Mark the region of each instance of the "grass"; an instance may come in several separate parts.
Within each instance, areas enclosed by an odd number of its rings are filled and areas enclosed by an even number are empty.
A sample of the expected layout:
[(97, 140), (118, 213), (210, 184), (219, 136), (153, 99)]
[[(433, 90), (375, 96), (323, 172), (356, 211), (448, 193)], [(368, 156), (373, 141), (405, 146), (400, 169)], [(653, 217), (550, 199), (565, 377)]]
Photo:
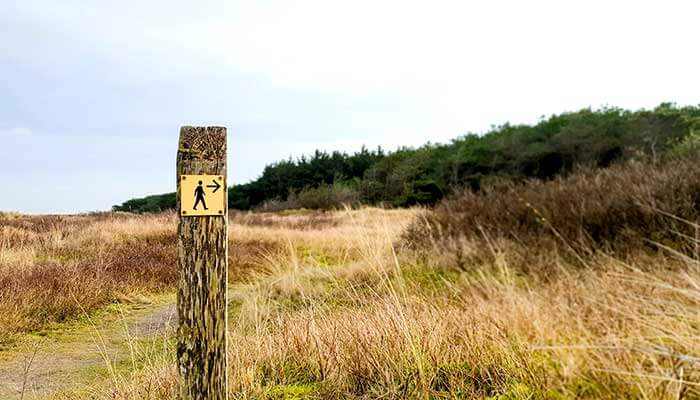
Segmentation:
[(89, 390), (92, 382), (107, 381), (112, 382), (121, 375), (125, 377), (154, 357), (172, 357), (159, 343), (172, 341), (169, 330), (174, 294), (149, 297), (148, 303), (134, 304), (112, 304), (90, 314), (85, 314), (69, 322), (54, 323), (38, 331), (19, 336), (10, 347), (0, 352), (0, 399), (22, 399), (20, 385), (23, 377), (27, 384), (24, 398), (40, 398), (53, 392), (67, 389), (70, 393)]
[[(235, 214), (230, 217), (231, 258), (229, 356), (230, 396), (237, 399), (453, 399), (470, 398), (493, 399), (687, 399), (700, 397), (700, 265), (688, 248), (693, 248), (693, 237), (684, 238), (689, 244), (645, 251), (633, 251), (621, 258), (604, 251), (578, 252), (580, 257), (571, 259), (564, 241), (539, 247), (536, 241), (528, 243), (531, 257), (524, 258), (518, 242), (494, 231), (460, 239), (461, 246), (474, 246), (486, 256), (455, 264), (455, 248), (443, 245), (443, 235), (423, 238), (420, 251), (406, 241), (406, 232), (429, 232), (435, 225), (421, 231), (414, 228), (428, 211), (419, 209), (389, 210), (366, 208), (342, 211)], [(42, 230), (51, 246), (36, 247), (32, 230), (13, 222), (12, 251), (20, 271), (33, 268), (45, 258), (58, 257), (69, 265), (83, 258), (65, 249), (91, 249), (85, 254), (113, 254), (124, 258), (120, 245), (161, 244), (156, 238), (174, 233), (173, 215), (151, 216), (107, 215), (81, 217), (61, 227), (73, 233), (64, 236)], [(135, 363), (126, 363), (112, 373), (113, 377), (77, 391), (54, 394), (56, 399), (174, 399), (177, 379), (171, 344), (165, 339)], [(149, 272), (129, 281), (131, 295), (172, 289), (172, 283), (143, 277), (167, 276), (154, 264)], [(120, 249), (109, 252), (95, 251), (101, 248)]]
[[(231, 320), (230, 343), (230, 390), (233, 398), (267, 399), (322, 398), (489, 398), (493, 399), (560, 398), (692, 398), (697, 395), (700, 316), (698, 312), (700, 273), (691, 259), (684, 263), (662, 255), (649, 256), (640, 267), (602, 256), (590, 260), (586, 269), (562, 264), (555, 277), (528, 275), (508, 264), (507, 257), (463, 271), (441, 267), (411, 254), (395, 254), (397, 238), (418, 210), (363, 210), (332, 213), (336, 223), (314, 229), (290, 229), (284, 224), (232, 225), (231, 236), (281, 243), (275, 250), (260, 258), (257, 270), (247, 280), (231, 287), (236, 308)], [(168, 362), (104, 392), (97, 398), (171, 398), (177, 373)], [(309, 253), (328, 253), (338, 262), (330, 267)], [(266, 215), (265, 219), (284, 219), (289, 217)]]
[(138, 217), (119, 214), (100, 214), (89, 216), (61, 217), (18, 217), (10, 219), (0, 219), (0, 328), (0, 343), (6, 342), (19, 333), (41, 329), (48, 324), (70, 320), (87, 312), (91, 312), (116, 301), (127, 301), (140, 295), (160, 293), (171, 290), (175, 280), (175, 254), (173, 245), (174, 235), (173, 216), (167, 214), (151, 217)]

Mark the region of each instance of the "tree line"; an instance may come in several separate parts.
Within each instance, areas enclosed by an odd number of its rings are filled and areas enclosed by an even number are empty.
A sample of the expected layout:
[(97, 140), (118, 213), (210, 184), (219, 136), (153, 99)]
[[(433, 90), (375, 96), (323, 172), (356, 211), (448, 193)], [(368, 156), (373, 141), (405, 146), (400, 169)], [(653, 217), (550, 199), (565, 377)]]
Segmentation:
[[(444, 144), (427, 144), (418, 148), (405, 147), (389, 152), (364, 148), (355, 153), (315, 151), (312, 155), (280, 161), (266, 166), (260, 177), (248, 183), (229, 187), (229, 208), (236, 209), (333, 208), (345, 203), (382, 204), (398, 207), (420, 204), (431, 205), (453, 192), (467, 188), (477, 191), (483, 186), (499, 180), (548, 179), (569, 173), (581, 166), (602, 167), (624, 160), (658, 161), (679, 153), (697, 150), (700, 133), (700, 106), (679, 107), (669, 103), (664, 103), (651, 110), (628, 111), (618, 108), (584, 109), (543, 118), (536, 124), (505, 125), (495, 126), (483, 135), (467, 134)], [(112, 208), (116, 211), (149, 212), (175, 208), (175, 193), (168, 193), (129, 200)]]

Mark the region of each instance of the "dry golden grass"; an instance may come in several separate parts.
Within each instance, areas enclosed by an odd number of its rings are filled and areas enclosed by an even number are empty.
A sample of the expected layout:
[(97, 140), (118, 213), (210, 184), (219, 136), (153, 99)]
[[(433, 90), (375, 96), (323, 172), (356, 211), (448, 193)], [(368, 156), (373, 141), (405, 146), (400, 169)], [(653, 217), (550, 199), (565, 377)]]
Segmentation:
[[(572, 267), (554, 253), (539, 258), (547, 275), (525, 275), (522, 268), (511, 266), (510, 255), (491, 242), (492, 261), (460, 270), (441, 264), (443, 247), (419, 256), (396, 248), (397, 238), (419, 211), (364, 209), (321, 214), (235, 216), (231, 226), (232, 254), (246, 243), (261, 250), (247, 260), (252, 267), (244, 280), (232, 284), (230, 336), (230, 391), (233, 398), (260, 399), (312, 399), (491, 398), (506, 399), (619, 398), (674, 399), (700, 397), (700, 267), (696, 261), (669, 253), (641, 256), (631, 265), (602, 255), (588, 259), (586, 268)], [(112, 383), (92, 388), (86, 398), (121, 399), (173, 399), (176, 379), (172, 348), (166, 348), (163, 357)]]
[[(259, 399), (492, 398), (508, 399), (615, 398), (676, 399), (700, 397), (700, 266), (696, 260), (672, 251), (634, 254), (623, 262), (603, 254), (584, 257), (585, 267), (569, 265), (557, 252), (540, 252), (532, 268), (522, 269), (522, 249), (513, 252), (513, 241), (497, 237), (459, 242), (460, 247), (476, 246), (490, 255), (477, 264), (455, 266), (450, 248), (443, 243), (419, 252), (398, 247), (407, 244), (398, 238), (423, 210), (387, 210), (368, 208), (333, 212), (240, 213), (230, 216), (231, 263), (230, 390), (233, 398)], [(112, 214), (66, 217), (29, 217), (16, 215), (0, 218), (0, 342), (14, 336), (133, 296), (172, 290), (175, 279), (174, 256), (175, 216), (168, 213), (148, 216)], [(159, 353), (116, 373), (106, 382), (60, 394), (55, 398), (140, 399), (172, 399), (176, 385), (172, 343), (165, 339)]]
[(93, 311), (115, 300), (127, 298), (133, 294), (169, 290), (175, 281), (174, 256), (174, 217), (170, 214), (154, 216), (134, 216), (122, 214), (97, 214), (81, 216), (17, 216), (0, 219), (0, 344), (7, 341), (16, 333), (39, 329), (51, 323), (72, 318), (86, 311)]

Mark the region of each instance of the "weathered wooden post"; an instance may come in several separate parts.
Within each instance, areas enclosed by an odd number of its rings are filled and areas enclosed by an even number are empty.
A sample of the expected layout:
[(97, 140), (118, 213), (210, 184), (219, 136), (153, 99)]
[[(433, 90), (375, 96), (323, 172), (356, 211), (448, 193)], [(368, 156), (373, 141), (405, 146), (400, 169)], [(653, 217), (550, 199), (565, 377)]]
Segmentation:
[(181, 128), (177, 156), (177, 207), (179, 214), (177, 249), (178, 253), (178, 282), (177, 301), (178, 317), (177, 352), (179, 376), (179, 400), (218, 400), (227, 398), (227, 266), (228, 255), (226, 161), (226, 127), (194, 127), (186, 126)]

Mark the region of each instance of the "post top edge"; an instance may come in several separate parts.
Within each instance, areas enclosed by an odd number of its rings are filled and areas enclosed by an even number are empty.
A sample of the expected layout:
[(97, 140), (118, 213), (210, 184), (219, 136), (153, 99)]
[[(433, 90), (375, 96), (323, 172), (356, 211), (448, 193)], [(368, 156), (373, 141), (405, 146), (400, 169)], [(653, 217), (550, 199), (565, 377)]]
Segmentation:
[(212, 125), (206, 125), (208, 126), (201, 125), (196, 125), (198, 126), (192, 125), (184, 125), (180, 127), (180, 130), (201, 129), (227, 129), (227, 127), (226, 126)]

